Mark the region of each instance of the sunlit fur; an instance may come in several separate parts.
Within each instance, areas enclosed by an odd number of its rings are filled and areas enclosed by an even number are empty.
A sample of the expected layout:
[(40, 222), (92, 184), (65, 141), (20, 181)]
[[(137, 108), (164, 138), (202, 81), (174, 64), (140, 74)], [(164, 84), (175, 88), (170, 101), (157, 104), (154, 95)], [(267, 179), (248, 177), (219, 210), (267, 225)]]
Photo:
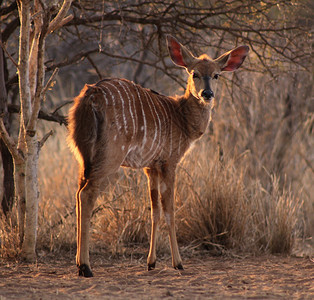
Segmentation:
[[(172, 264), (174, 268), (182, 269), (182, 261), (180, 256), (176, 238), (174, 212), (174, 186), (176, 167), (193, 142), (203, 135), (209, 123), (213, 102), (213, 97), (206, 98), (202, 97), (202, 92), (206, 86), (202, 78), (207, 78), (207, 86), (213, 87), (215, 83), (214, 75), (221, 72), (222, 67), (228, 64), (228, 58), (233, 52), (228, 53), (217, 60), (212, 60), (204, 55), (196, 59), (189, 51), (172, 37), (168, 37), (168, 46), (171, 57), (176, 64), (186, 69), (190, 75), (184, 96), (178, 97), (165, 96), (144, 88), (128, 80), (115, 78), (103, 80), (93, 85), (86, 85), (78, 96), (74, 99), (74, 104), (69, 113), (69, 144), (77, 159), (80, 167), (79, 180), (79, 188), (76, 195), (77, 223), (77, 253), (76, 260), (79, 270), (79, 274), (88, 277), (92, 276), (89, 260), (89, 231), (91, 214), (96, 198), (109, 182), (109, 178), (117, 172), (120, 166), (135, 168), (144, 168), (148, 181), (150, 191), (152, 227), (150, 249), (147, 262), (149, 269), (154, 269), (156, 260), (156, 248), (157, 232), (160, 215), (160, 201), (168, 227), (172, 257)], [(233, 57), (233, 65), (228, 68), (239, 67), (247, 53), (248, 49), (244, 47), (236, 50), (241, 54), (238, 59)], [(193, 72), (199, 74), (199, 79), (193, 78)], [(234, 63), (239, 61), (238, 66)]]

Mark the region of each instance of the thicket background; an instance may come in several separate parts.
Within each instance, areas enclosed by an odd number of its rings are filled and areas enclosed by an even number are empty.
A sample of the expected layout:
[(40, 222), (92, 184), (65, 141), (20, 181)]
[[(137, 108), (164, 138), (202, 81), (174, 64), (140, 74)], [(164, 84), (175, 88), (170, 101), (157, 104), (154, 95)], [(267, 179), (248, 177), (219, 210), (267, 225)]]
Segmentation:
[[(172, 64), (166, 49), (165, 34), (172, 34), (196, 55), (206, 53), (214, 58), (240, 44), (247, 44), (252, 49), (243, 66), (237, 73), (221, 76), (212, 123), (203, 138), (197, 142), (179, 166), (177, 172), (176, 205), (177, 233), (182, 253), (189, 255), (204, 249), (212, 253), (293, 253), (310, 255), (314, 225), (313, 136), (313, 69), (312, 64), (313, 2), (308, 0), (292, 1), (236, 1), (73, 1), (71, 9), (74, 19), (47, 40), (46, 68), (49, 73), (59, 67), (59, 74), (44, 103), (43, 116), (49, 116), (56, 120), (63, 120), (60, 115), (66, 116), (69, 106), (65, 104), (78, 94), (85, 83), (92, 83), (103, 77), (123, 77), (165, 94), (183, 94), (187, 75)], [(47, 142), (41, 151), (39, 180), (41, 193), (38, 234), (38, 255), (63, 250), (75, 252), (75, 194), (77, 183), (77, 165), (66, 144), (67, 127), (42, 119), (41, 124), (42, 135), (52, 128), (56, 132)], [(145, 175), (139, 170), (121, 169), (119, 182), (108, 189), (98, 200), (92, 218), (92, 251), (100, 251), (110, 254), (145, 254), (148, 249), (150, 229), (150, 206)], [(8, 126), (13, 136), (17, 128), (18, 95), (16, 69), (9, 56), (17, 60), (19, 23), (15, 1), (1, 1), (1, 39), (4, 46), (6, 101), (9, 113)], [(2, 257), (15, 256), (19, 253), (15, 203), (13, 207), (0, 214), (0, 252)], [(158, 254), (169, 254), (166, 232), (161, 225)]]

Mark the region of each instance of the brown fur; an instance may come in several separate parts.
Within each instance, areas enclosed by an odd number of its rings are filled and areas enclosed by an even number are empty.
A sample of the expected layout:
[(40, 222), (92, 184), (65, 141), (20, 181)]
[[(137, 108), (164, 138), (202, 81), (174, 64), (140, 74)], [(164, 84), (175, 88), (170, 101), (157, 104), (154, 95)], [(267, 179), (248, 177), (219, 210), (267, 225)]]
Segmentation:
[[(156, 257), (156, 238), (160, 214), (159, 195), (169, 231), (173, 267), (181, 269), (182, 263), (177, 245), (174, 222), (174, 183), (176, 167), (192, 143), (203, 135), (209, 123), (211, 110), (213, 106), (213, 97), (205, 98), (204, 89), (211, 89), (214, 75), (227, 65), (219, 60), (212, 60), (204, 55), (200, 58), (196, 58), (183, 46), (172, 37), (168, 37), (168, 43), (170, 54), (174, 62), (180, 66), (185, 67), (190, 74), (185, 95), (181, 97), (168, 97), (146, 89), (125, 79), (109, 79), (103, 80), (93, 85), (85, 85), (79, 96), (75, 98), (74, 104), (69, 113), (69, 143), (72, 150), (78, 159), (80, 167), (80, 181), (77, 196), (77, 264), (79, 268), (79, 274), (87, 277), (92, 276), (89, 261), (89, 233), (90, 219), (94, 203), (99, 193), (108, 183), (108, 178), (117, 172), (120, 166), (136, 168), (144, 168), (148, 178), (151, 200), (152, 228), (150, 250), (147, 262), (149, 270), (155, 267)], [(245, 46), (237, 48), (237, 56), (240, 52), (239, 59), (232, 57), (233, 66), (227, 68), (233, 68), (237, 61), (241, 62), (236, 67), (240, 66), (248, 50)], [(232, 51), (227, 55), (231, 57)]]

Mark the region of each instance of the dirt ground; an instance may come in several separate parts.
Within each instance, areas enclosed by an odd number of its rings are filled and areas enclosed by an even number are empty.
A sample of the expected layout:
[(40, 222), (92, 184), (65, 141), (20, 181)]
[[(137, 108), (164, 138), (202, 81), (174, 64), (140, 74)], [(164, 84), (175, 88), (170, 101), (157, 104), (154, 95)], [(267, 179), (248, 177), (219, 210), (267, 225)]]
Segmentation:
[(278, 299), (314, 299), (314, 259), (276, 256), (270, 256), (243, 258), (209, 257), (200, 257), (189, 259), (184, 259), (184, 272), (172, 269), (170, 259), (165, 259), (157, 262), (155, 270), (147, 272), (146, 268), (145, 259), (137, 259), (107, 260), (99, 255), (92, 255), (91, 260), (94, 274), (94, 278), (84, 278), (78, 277), (73, 257), (68, 256), (58, 257), (41, 257), (36, 264), (32, 265), (9, 261), (0, 261), (0, 299), (114, 299)]

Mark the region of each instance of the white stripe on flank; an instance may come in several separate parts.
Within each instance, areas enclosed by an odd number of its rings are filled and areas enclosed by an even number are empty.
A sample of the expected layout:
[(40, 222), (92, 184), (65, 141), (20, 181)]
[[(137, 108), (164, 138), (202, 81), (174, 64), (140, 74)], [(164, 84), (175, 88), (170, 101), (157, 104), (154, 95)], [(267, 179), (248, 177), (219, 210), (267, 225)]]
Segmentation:
[(116, 111), (116, 107), (115, 98), (111, 91), (109, 87), (105, 86), (102, 86), (102, 88), (106, 88), (106, 91), (107, 89), (109, 93), (113, 102), (113, 107), (115, 120), (118, 131), (121, 131), (119, 130), (123, 127), (119, 124), (118, 115)]
[(180, 134), (178, 146), (178, 153), (180, 156), (181, 150), (181, 142), (182, 136), (182, 132), (180, 129)]
[(108, 105), (108, 100), (104, 91), (101, 86), (102, 93), (104, 97), (106, 105)]
[(154, 119), (155, 130), (153, 140), (151, 144), (151, 146), (147, 154), (149, 156), (144, 158), (143, 157), (143, 162), (150, 162), (152, 160), (153, 156), (152, 154), (151, 156), (151, 150), (154, 148), (157, 137), (158, 130), (157, 129), (157, 125), (153, 112), (153, 110), (150, 103), (152, 101), (149, 101), (148, 93), (143, 88), (143, 93), (145, 94), (146, 100), (150, 110), (153, 121)]
[[(168, 137), (169, 133), (169, 126), (167, 120), (168, 114), (166, 109), (163, 103), (165, 102), (163, 101), (161, 101), (158, 97), (158, 101), (157, 103), (162, 109), (160, 110), (159, 108), (160, 114), (161, 114), (163, 119), (161, 132), (162, 134), (163, 133), (162, 138), (163, 142), (164, 145), (166, 141), (167, 142)], [(162, 129), (164, 129), (164, 133), (162, 131)]]
[(172, 116), (173, 111), (171, 109), (171, 105), (166, 101), (165, 100), (166, 105), (169, 110), (169, 113), (166, 114), (167, 118), (168, 117), (170, 125), (169, 134), (170, 143), (169, 148), (169, 155), (173, 154), (172, 153), (173, 145), (173, 127), (172, 129), (173, 124), (171, 123), (173, 123)]
[[(149, 152), (151, 152), (153, 149), (154, 148), (154, 150), (152, 153), (151, 157), (154, 158), (156, 154), (160, 149), (162, 137), (162, 125), (161, 121), (159, 117), (158, 110), (157, 112), (156, 107), (154, 101), (151, 96), (149, 92), (145, 90), (145, 91), (148, 96), (148, 97), (151, 102), (155, 113), (158, 120), (158, 129), (155, 122), (155, 132), (156, 134), (159, 133), (159, 136), (157, 145), (154, 147), (153, 147), (153, 143), (151, 147), (151, 148)], [(155, 119), (153, 115), (154, 121)]]
[[(130, 115), (132, 119), (133, 129), (133, 134), (132, 138), (134, 138), (136, 133), (136, 124), (134, 115), (132, 109), (131, 104), (131, 100), (129, 96), (129, 94), (131, 94), (130, 90), (129, 89), (123, 81), (118, 81), (119, 85), (123, 88), (124, 91), (127, 96), (129, 103), (129, 109)], [(128, 93), (126, 89), (126, 87), (128, 89)], [(133, 103), (134, 101), (134, 96), (133, 98)]]
[(142, 100), (140, 95), (138, 89), (137, 85), (133, 83), (134, 87), (135, 86), (137, 94), (141, 107), (143, 119), (143, 127), (142, 125), (144, 132), (144, 134), (142, 143), (142, 147), (141, 147), (143, 151), (145, 145), (147, 141), (147, 129), (146, 118), (143, 106)]
[(127, 122), (125, 114), (125, 107), (123, 98), (119, 89), (113, 84), (109, 82), (107, 82), (109, 85), (116, 89), (116, 91), (117, 91), (121, 101), (122, 111), (123, 118), (124, 124), (124, 130), (127, 135), (128, 133), (128, 129)]
[(134, 92), (130, 90), (129, 86), (127, 86), (128, 89), (130, 94), (131, 94), (133, 100), (132, 105), (133, 103), (133, 108), (135, 119), (135, 137), (137, 136), (138, 128), (139, 125), (138, 120), (138, 114), (136, 106), (136, 102)]

